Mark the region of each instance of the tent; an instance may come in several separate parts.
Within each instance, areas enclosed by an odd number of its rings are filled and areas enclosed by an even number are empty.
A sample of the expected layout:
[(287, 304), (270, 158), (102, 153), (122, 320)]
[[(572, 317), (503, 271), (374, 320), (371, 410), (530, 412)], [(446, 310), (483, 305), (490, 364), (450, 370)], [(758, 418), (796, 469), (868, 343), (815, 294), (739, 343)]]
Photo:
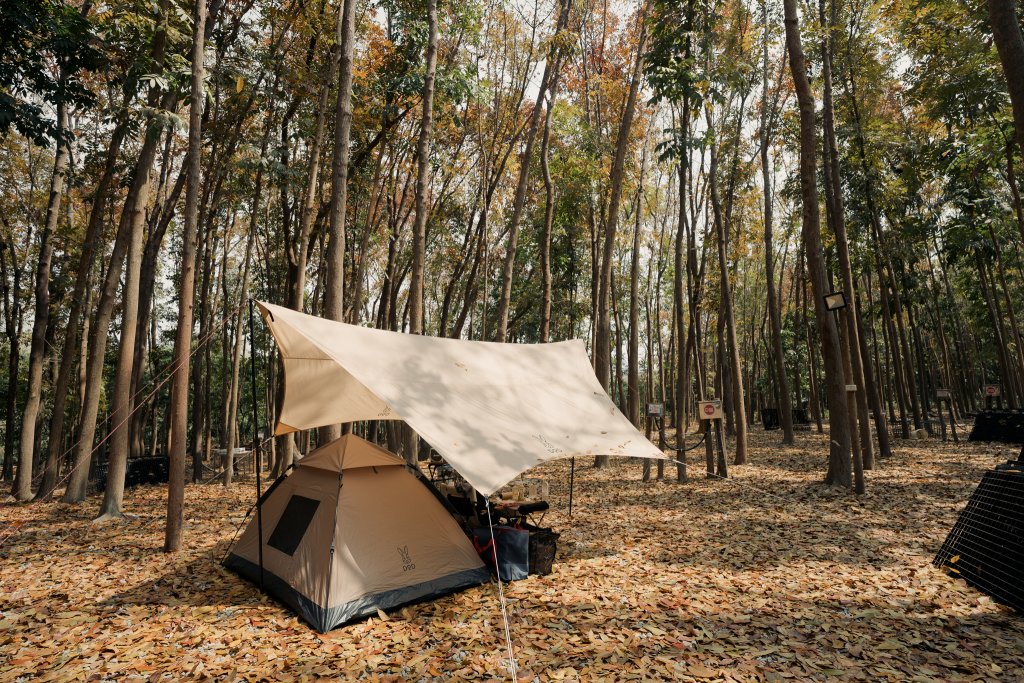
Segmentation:
[(319, 318), (267, 303), (258, 304), (278, 346), (284, 364), (285, 388), (275, 431), (279, 434), (326, 425), (363, 420), (402, 419), (422, 437), (479, 492), (488, 496), (523, 472), (548, 460), (577, 456), (608, 455), (654, 458), (665, 457), (618, 409), (597, 380), (582, 340), (545, 344), (510, 344), (438, 338), (365, 328)]
[(224, 562), (225, 566), (264, 586), (265, 590), (290, 606), (321, 633), (343, 623), (412, 602), (432, 598), (488, 581), (490, 574), (462, 529), (422, 474), (407, 467), (401, 458), (350, 433), (306, 455), (289, 475), (278, 480), (260, 499), (262, 518), (262, 573), (258, 519), (254, 518)]

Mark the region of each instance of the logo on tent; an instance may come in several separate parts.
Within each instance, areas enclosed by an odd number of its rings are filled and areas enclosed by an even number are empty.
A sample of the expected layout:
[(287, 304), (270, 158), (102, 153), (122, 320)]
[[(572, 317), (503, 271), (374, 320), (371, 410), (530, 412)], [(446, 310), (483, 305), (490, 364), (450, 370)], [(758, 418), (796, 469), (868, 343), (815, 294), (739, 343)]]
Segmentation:
[(397, 549), (401, 557), (401, 560), (403, 564), (403, 571), (409, 571), (414, 570), (416, 565), (412, 561), (410, 552), (407, 545), (402, 547), (398, 547)]

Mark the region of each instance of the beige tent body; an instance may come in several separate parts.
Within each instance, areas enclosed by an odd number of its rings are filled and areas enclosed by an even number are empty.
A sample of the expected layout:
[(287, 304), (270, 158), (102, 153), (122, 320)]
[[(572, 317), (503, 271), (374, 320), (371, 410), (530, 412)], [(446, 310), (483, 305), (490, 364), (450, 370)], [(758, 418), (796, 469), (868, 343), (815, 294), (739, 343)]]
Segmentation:
[[(290, 606), (315, 628), (323, 633), (340, 624), (414, 601), (429, 599), (489, 580), (490, 575), (468, 538), (422, 476), (406, 467), (403, 459), (356, 436), (348, 434), (310, 453), (288, 476), (278, 480), (261, 499), (264, 589)], [(254, 581), (260, 582), (258, 525), (255, 517), (225, 560), (225, 566)]]
[(403, 419), (482, 494), (489, 495), (526, 470), (552, 459), (600, 454), (651, 458), (665, 457), (616, 407), (596, 379), (582, 340), (545, 344), (509, 344), (446, 339), (371, 329), (322, 319), (271, 304), (259, 303), (264, 319), (275, 337), (285, 368), (285, 391), (276, 429), (277, 434), (352, 421), (383, 419)]

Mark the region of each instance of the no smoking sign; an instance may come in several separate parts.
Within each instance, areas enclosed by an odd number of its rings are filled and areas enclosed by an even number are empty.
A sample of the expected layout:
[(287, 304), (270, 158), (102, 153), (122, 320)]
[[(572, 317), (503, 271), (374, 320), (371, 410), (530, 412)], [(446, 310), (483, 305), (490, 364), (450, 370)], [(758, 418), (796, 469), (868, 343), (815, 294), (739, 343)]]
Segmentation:
[(725, 416), (723, 414), (721, 400), (717, 399), (702, 401), (698, 402), (698, 411), (700, 419), (705, 420), (710, 420), (721, 419)]

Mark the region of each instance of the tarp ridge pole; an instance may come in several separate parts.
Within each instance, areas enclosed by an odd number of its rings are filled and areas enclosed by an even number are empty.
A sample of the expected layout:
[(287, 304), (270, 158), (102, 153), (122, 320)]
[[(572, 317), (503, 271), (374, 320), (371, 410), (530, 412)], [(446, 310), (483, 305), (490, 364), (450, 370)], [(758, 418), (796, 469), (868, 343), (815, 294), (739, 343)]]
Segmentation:
[(494, 531), (494, 525), (492, 520), (489, 499), (485, 497), (485, 503), (492, 544), (492, 551), (494, 559), (499, 593), (499, 599), (509, 660), (509, 667), (513, 681), (517, 681), (517, 670), (510, 632), (510, 628), (502, 582), (500, 574), (500, 566), (498, 561), (497, 546)]
[(256, 356), (254, 313), (254, 303), (252, 298), (249, 298), (249, 330), (251, 361), (251, 391), (253, 418), (255, 471), (256, 475), (256, 491), (257, 499), (256, 503), (258, 544), (258, 557), (260, 577), (260, 589), (264, 590), (264, 581), (263, 538), (261, 477), (262, 479), (261, 437), (259, 426), (256, 380)]

